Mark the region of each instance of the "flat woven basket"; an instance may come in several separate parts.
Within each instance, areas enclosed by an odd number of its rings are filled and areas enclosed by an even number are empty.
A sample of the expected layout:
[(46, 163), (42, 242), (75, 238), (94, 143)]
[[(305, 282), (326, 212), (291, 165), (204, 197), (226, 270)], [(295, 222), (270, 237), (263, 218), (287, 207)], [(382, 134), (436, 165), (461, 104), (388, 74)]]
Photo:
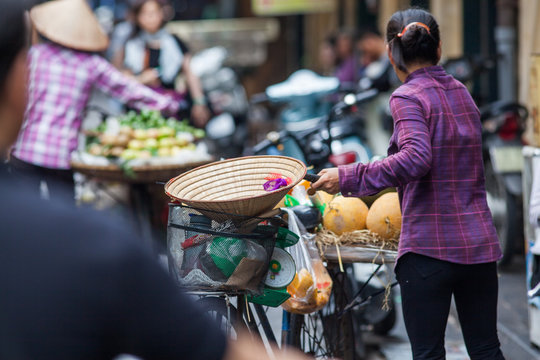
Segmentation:
[[(207, 216), (219, 222), (234, 218), (227, 214), (233, 214), (242, 217), (255, 217), (270, 210), (285, 196), (288, 191), (302, 180), (306, 173), (306, 166), (300, 161), (294, 158), (279, 156), (250, 156), (216, 162), (193, 169), (170, 180), (165, 186), (165, 192), (171, 198), (188, 205), (202, 212)], [(293, 180), (290, 184), (277, 190), (269, 192), (265, 191), (263, 187), (267, 177), (273, 173), (278, 173)]]
[(143, 166), (132, 167), (133, 175), (129, 177), (118, 165), (108, 165), (100, 166), (90, 165), (78, 162), (72, 162), (71, 164), (74, 171), (81, 173), (85, 175), (105, 181), (119, 182), (141, 184), (150, 184), (159, 181), (165, 182), (172, 177), (201, 165), (209, 163), (209, 161), (203, 161), (194, 163), (176, 164), (165, 165)]

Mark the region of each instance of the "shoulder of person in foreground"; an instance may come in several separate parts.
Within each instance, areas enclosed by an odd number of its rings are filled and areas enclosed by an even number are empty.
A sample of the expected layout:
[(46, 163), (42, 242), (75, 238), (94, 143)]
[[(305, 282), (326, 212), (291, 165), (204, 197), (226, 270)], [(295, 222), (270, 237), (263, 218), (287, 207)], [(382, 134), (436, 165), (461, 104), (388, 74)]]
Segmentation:
[[(46, 314), (73, 314), (70, 324), (73, 335), (65, 335), (67, 343), (72, 340), (95, 345), (76, 331), (88, 325), (84, 322), (103, 322), (95, 325), (108, 337), (107, 346), (114, 344), (112, 351), (131, 354), (147, 359), (222, 359), (226, 349), (226, 337), (186, 295), (182, 293), (152, 256), (141, 245), (142, 241), (121, 218), (110, 217), (90, 210), (80, 209), (60, 201), (46, 201), (33, 198), (25, 192), (25, 187), (0, 180), (0, 195), (3, 200), (0, 209), (0, 227), (3, 231), (3, 248), (5, 256), (17, 257), (17, 262), (11, 262), (7, 271), (27, 274), (21, 278), (33, 280), (19, 286), (35, 287), (37, 291), (48, 291), (46, 299), (57, 299), (60, 305), (50, 301), (40, 306), (50, 310)], [(87, 319), (83, 315), (95, 312), (95, 316)], [(61, 312), (54, 310), (56, 306), (64, 306)], [(102, 313), (113, 315), (114, 322)], [(79, 299), (73, 305), (69, 299)], [(93, 295), (81, 298), (81, 294)], [(34, 306), (30, 303), (24, 306)]]

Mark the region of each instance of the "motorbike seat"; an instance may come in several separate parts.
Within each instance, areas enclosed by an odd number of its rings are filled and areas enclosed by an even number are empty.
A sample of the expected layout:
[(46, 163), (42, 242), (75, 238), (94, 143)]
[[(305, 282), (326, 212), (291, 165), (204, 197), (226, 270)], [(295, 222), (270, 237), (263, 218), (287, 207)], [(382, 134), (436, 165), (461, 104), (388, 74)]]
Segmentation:
[(321, 97), (336, 92), (339, 88), (339, 80), (335, 77), (326, 77), (320, 76), (312, 71), (303, 69), (295, 72), (285, 81), (274, 85), (269, 86), (266, 90), (266, 94), (269, 100), (276, 102), (292, 101), (296, 98), (312, 97), (313, 98)]

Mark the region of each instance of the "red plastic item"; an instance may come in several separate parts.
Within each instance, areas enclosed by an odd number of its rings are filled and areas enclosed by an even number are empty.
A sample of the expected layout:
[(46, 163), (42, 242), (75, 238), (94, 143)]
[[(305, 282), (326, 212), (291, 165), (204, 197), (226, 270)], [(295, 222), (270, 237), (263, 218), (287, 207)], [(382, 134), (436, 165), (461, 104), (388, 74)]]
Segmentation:
[(356, 153), (351, 151), (352, 152), (346, 152), (341, 154), (335, 155), (334, 154), (330, 155), (329, 160), (334, 166), (345, 165), (350, 164), (356, 162)]

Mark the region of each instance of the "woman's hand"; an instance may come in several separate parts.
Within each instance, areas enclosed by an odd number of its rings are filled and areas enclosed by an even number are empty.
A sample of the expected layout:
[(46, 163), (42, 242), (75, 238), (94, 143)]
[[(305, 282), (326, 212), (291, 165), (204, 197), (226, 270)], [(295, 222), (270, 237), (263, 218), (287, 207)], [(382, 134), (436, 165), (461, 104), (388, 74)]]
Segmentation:
[(144, 70), (141, 74), (137, 76), (137, 80), (141, 83), (148, 86), (159, 86), (161, 83), (159, 79), (159, 74), (157, 70), (152, 68), (153, 69), (148, 69)]
[(316, 182), (311, 185), (312, 190), (322, 190), (330, 194), (335, 194), (340, 192), (339, 177), (338, 167), (334, 167), (336, 168), (332, 168), (324, 169), (319, 172), (320, 179)]
[(193, 122), (197, 127), (204, 128), (208, 121), (210, 117), (210, 112), (207, 106), (206, 105), (198, 104), (194, 104), (191, 109), (191, 117), (193, 121)]

